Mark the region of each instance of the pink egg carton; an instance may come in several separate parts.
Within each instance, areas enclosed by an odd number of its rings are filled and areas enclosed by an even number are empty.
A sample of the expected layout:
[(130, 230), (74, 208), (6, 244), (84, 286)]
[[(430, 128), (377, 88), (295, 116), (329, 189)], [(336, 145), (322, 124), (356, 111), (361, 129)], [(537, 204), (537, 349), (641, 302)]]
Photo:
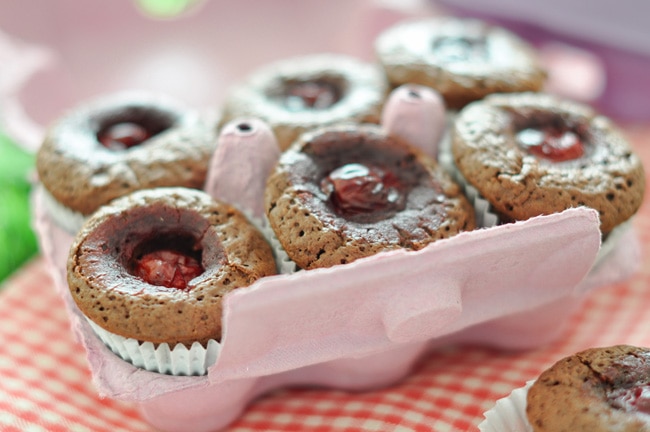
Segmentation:
[[(248, 287), (238, 289), (223, 297), (223, 336), (217, 361), (204, 376), (171, 376), (139, 369), (116, 356), (98, 339), (72, 301), (66, 284), (65, 264), (72, 236), (52, 223), (43, 208), (38, 191), (35, 195), (35, 222), (44, 255), (52, 268), (56, 288), (65, 300), (75, 333), (86, 348), (94, 383), (101, 395), (138, 404), (145, 419), (162, 431), (184, 431), (190, 423), (196, 432), (219, 430), (234, 421), (254, 399), (270, 390), (291, 385), (314, 385), (358, 391), (394, 384), (409, 373), (414, 363), (432, 348), (451, 343), (476, 343), (511, 349), (533, 348), (551, 341), (561, 333), (567, 319), (592, 289), (629, 277), (639, 262), (639, 245), (632, 229), (624, 230), (606, 252), (602, 246), (597, 212), (583, 207), (519, 222), (479, 229), (436, 242), (419, 251), (394, 250), (331, 268), (282, 274), (262, 279)], [(262, 215), (263, 174), (272, 167), (279, 154), (269, 127), (255, 118), (233, 121), (222, 130), (205, 189), (214, 196), (232, 202), (254, 216)], [(445, 124), (437, 95), (423, 87), (404, 87), (394, 91), (385, 106), (382, 125), (391, 133), (403, 136), (430, 153), (434, 153)], [(240, 176), (241, 172), (259, 174), (254, 176)]]

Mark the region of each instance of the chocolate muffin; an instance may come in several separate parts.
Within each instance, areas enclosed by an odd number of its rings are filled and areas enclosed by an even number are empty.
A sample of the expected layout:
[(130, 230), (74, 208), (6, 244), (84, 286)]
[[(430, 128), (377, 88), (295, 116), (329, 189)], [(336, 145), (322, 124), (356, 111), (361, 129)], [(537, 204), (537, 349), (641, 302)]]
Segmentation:
[(555, 213), (572, 207), (586, 206), (599, 211), (603, 235), (611, 232), (613, 228), (628, 220), (640, 207), (645, 192), (645, 177), (642, 163), (622, 134), (611, 121), (587, 106), (542, 93), (492, 95), (468, 105), (457, 116), (452, 129), (452, 151), (455, 164), (466, 181), (477, 189), (490, 203), (503, 222), (526, 219), (539, 215)]
[(67, 276), (72, 298), (85, 317), (105, 331), (142, 342), (167, 343), (172, 347), (177, 344), (189, 346), (196, 342), (205, 345), (210, 340), (221, 340), (222, 299), (228, 292), (251, 284), (261, 278), (275, 273), (275, 264), (271, 250), (263, 237), (240, 212), (230, 205), (214, 200), (204, 192), (186, 188), (158, 188), (135, 192), (115, 200), (101, 208), (88, 219), (74, 240), (67, 263)]
[(376, 54), (385, 71), (391, 84), (395, 87), (407, 83), (420, 84), (434, 88), (442, 94), (449, 108), (458, 109), (472, 101), (480, 99), (491, 93), (537, 91), (542, 88), (546, 78), (546, 73), (532, 47), (514, 34), (506, 30), (475, 19), (465, 19), (450, 17), (438, 17), (399, 23), (381, 33), (375, 43)]
[(322, 128), (303, 134), (297, 142), (281, 156), (278, 164), (268, 180), (265, 200), (269, 223), (289, 256), (300, 268), (309, 269), (347, 263), (384, 251), (400, 248), (418, 250), (432, 242), (474, 228), (474, 212), (458, 186), (430, 157), (396, 137), (388, 135), (378, 125), (339, 125)]
[(375, 123), (380, 122), (381, 110), (389, 90), (387, 80), (379, 67), (342, 54), (315, 54), (281, 60), (262, 67), (254, 72), (242, 83), (231, 90), (224, 104), (222, 122), (225, 123), (238, 117), (252, 117), (261, 119), (271, 126), (282, 150), (287, 149), (301, 133), (307, 130), (344, 121)]
[(113, 199), (140, 189), (168, 186), (178, 186), (201, 189), (204, 183), (210, 156), (214, 150), (216, 137), (213, 122), (203, 118), (176, 101), (161, 95), (141, 92), (126, 92), (106, 96), (83, 104), (64, 115), (49, 128), (37, 155), (36, 166), (39, 178), (47, 194), (50, 213), (61, 226), (75, 234), (85, 217)]
[(589, 349), (564, 358), (542, 373), (528, 391), (526, 414), (534, 432), (639, 432), (650, 431), (650, 349), (625, 345), (619, 345), (610, 347)]

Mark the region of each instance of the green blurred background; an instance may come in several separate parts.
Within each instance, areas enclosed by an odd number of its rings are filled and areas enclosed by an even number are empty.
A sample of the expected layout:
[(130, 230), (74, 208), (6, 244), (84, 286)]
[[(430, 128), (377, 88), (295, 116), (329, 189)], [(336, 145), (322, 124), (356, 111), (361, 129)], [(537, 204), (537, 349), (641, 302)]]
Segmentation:
[(32, 229), (30, 206), (30, 195), (31, 185), (30, 178), (34, 168), (34, 156), (26, 152), (13, 143), (8, 137), (0, 132), (0, 283), (4, 280), (18, 268), (37, 253), (37, 244), (35, 235)]

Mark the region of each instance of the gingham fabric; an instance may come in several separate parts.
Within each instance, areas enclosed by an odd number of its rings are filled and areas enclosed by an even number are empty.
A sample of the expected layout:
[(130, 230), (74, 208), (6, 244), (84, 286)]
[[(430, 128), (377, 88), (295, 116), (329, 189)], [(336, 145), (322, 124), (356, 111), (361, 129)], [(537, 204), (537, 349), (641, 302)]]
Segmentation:
[[(650, 346), (650, 254), (644, 248), (639, 272), (626, 282), (603, 287), (588, 295), (579, 310), (570, 317), (562, 336), (549, 345), (532, 350), (514, 352), (475, 346), (449, 346), (429, 353), (419, 361), (411, 374), (396, 386), (362, 393), (310, 388), (277, 390), (253, 402), (239, 419), (229, 427), (227, 431), (476, 431), (485, 411), (492, 408), (496, 400), (507, 395), (562, 357), (588, 347), (625, 343)], [(42, 259), (35, 259), (11, 278), (0, 293), (0, 431), (147, 431), (152, 430), (141, 418), (136, 407), (127, 403), (99, 398), (92, 384), (83, 348), (74, 339), (62, 301), (57, 297)], [(646, 167), (650, 167), (650, 128), (628, 128), (628, 132), (642, 157)], [(644, 205), (633, 222), (643, 245), (650, 245), (650, 201), (647, 196)]]

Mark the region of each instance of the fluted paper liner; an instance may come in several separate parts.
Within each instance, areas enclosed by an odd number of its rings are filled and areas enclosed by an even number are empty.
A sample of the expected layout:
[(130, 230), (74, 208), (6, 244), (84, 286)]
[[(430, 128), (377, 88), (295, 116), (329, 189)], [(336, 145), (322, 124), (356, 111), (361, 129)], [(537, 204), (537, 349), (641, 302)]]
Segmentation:
[[(447, 133), (443, 135), (439, 148), (438, 159), (440, 164), (462, 188), (466, 196), (475, 209), (476, 223), (478, 227), (492, 227), (499, 224), (499, 218), (492, 210), (490, 203), (484, 198), (480, 194), (477, 189), (467, 182), (455, 165), (451, 151), (451, 137), (449, 131), (451, 127), (447, 127)], [(450, 112), (446, 123), (451, 124), (456, 113)]]
[(252, 215), (247, 213), (248, 218), (253, 224), (262, 234), (265, 238), (267, 242), (271, 247), (276, 264), (277, 272), (280, 274), (290, 274), (297, 271), (297, 265), (290, 259), (269, 223), (267, 217), (257, 218)]
[(105, 330), (90, 320), (86, 320), (91, 328), (108, 347), (123, 360), (127, 361), (136, 367), (150, 371), (164, 374), (189, 376), (206, 374), (209, 367), (215, 363), (221, 345), (214, 339), (209, 340), (206, 347), (196, 342), (189, 348), (182, 344), (177, 344), (172, 348), (166, 342), (156, 345), (151, 342), (141, 342), (135, 339), (123, 337)]
[(534, 381), (528, 381), (525, 386), (512, 391), (510, 395), (498, 400), (493, 408), (484, 413), (485, 420), (480, 423), (478, 427), (480, 432), (532, 432), (532, 428), (527, 419), (526, 413), (527, 397), (528, 390), (532, 385)]
[(56, 200), (41, 184), (35, 186), (40, 189), (40, 194), (42, 195), (43, 205), (45, 209), (51, 217), (53, 221), (69, 233), (73, 235), (80, 230), (86, 219), (84, 215), (65, 206)]

